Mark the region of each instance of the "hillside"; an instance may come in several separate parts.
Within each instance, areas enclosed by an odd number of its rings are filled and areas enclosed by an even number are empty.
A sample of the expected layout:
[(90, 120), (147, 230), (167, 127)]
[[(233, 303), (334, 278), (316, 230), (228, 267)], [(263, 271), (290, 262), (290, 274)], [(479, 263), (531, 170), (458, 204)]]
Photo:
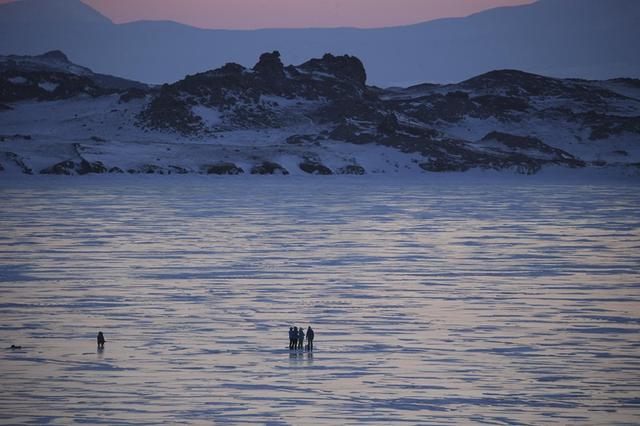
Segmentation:
[(0, 152), (0, 162), (7, 171), (52, 174), (120, 173), (289, 174), (353, 174), (455, 172), (473, 169), (504, 170), (526, 174), (536, 173), (544, 167), (612, 167), (634, 174), (640, 161), (640, 81), (629, 79), (594, 81), (550, 78), (514, 70), (495, 70), (456, 84), (444, 85), (425, 84), (406, 88), (381, 89), (367, 84), (367, 72), (358, 57), (328, 55), (296, 65), (284, 66), (278, 51), (263, 54), (251, 69), (231, 62), (220, 68), (185, 77), (174, 83), (156, 87), (96, 74), (89, 69), (70, 63), (60, 51), (34, 57), (0, 56)]

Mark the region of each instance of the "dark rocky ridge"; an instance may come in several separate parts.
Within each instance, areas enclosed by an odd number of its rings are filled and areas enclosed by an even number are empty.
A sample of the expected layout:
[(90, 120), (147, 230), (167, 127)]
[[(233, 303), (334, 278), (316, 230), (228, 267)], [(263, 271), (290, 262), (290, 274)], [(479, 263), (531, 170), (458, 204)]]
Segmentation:
[[(575, 168), (588, 166), (586, 162), (539, 134), (537, 122), (561, 130), (572, 126), (574, 143), (605, 143), (611, 138), (633, 136), (640, 142), (640, 99), (627, 94), (640, 87), (636, 79), (619, 79), (603, 82), (550, 78), (514, 70), (492, 71), (454, 85), (425, 84), (404, 88), (382, 89), (366, 85), (367, 74), (361, 61), (353, 56), (325, 55), (296, 66), (283, 64), (277, 51), (262, 54), (251, 69), (230, 62), (220, 68), (189, 76), (177, 82), (156, 88), (135, 84), (105, 84), (97, 74), (71, 63), (63, 53), (54, 51), (37, 57), (3, 57), (0, 61), (0, 107), (9, 111), (13, 103), (24, 100), (50, 101), (85, 96), (96, 97), (117, 93), (122, 104), (141, 99), (142, 110), (137, 116), (137, 126), (150, 131), (159, 131), (197, 140), (214, 139), (227, 132), (280, 129), (283, 133), (281, 144), (299, 153), (298, 169), (310, 174), (363, 174), (368, 171), (356, 164), (328, 168), (318, 157), (303, 152), (308, 147), (330, 148), (338, 142), (381, 145), (421, 156), (420, 168), (430, 171), (463, 171), (475, 168), (503, 170), (509, 169), (528, 174), (536, 172), (547, 164)], [(113, 164), (108, 170), (102, 163), (87, 161), (79, 151), (76, 157), (43, 169), (42, 173), (84, 174), (124, 171)], [(243, 166), (251, 174), (289, 174), (276, 158), (263, 157)], [(241, 174), (246, 172), (232, 161), (213, 159), (196, 170), (209, 174)], [(130, 173), (174, 174), (188, 172), (183, 166), (139, 163)], [(199, 109), (215, 113), (214, 120), (203, 116)], [(483, 131), (473, 130), (478, 122)], [(612, 153), (628, 151), (612, 148)]]
[(275, 113), (269, 104), (260, 101), (262, 96), (274, 96), (290, 99), (320, 100), (325, 99), (342, 102), (362, 98), (367, 94), (366, 73), (362, 64), (357, 58), (346, 56), (338, 57), (328, 54), (319, 60), (315, 59), (298, 66), (283, 66), (278, 51), (262, 54), (258, 62), (251, 71), (237, 64), (229, 63), (218, 69), (190, 76), (171, 85), (163, 85), (148, 107), (140, 116), (141, 124), (150, 128), (174, 131), (184, 134), (206, 133), (202, 120), (192, 112), (192, 107), (198, 105), (218, 108), (225, 112), (228, 118), (227, 125), (219, 129), (240, 128), (266, 128), (283, 127), (286, 121)]
[(152, 90), (149, 85), (117, 77), (95, 73), (89, 69), (72, 63), (62, 51), (52, 51), (36, 56), (20, 56), (16, 55), (0, 56), (0, 103), (9, 103), (28, 99), (49, 100), (65, 99), (84, 94), (94, 97), (134, 89), (146, 92)]
[[(555, 79), (513, 70), (493, 71), (454, 85), (443, 86), (426, 84), (406, 89), (392, 89), (388, 91), (366, 86), (366, 73), (359, 59), (347, 56), (337, 57), (329, 54), (297, 66), (283, 66), (278, 52), (264, 53), (251, 71), (236, 64), (228, 64), (219, 69), (188, 77), (172, 85), (165, 85), (140, 117), (143, 126), (194, 135), (234, 128), (285, 128), (287, 116), (264, 100), (262, 96), (276, 96), (291, 100), (318, 101), (317, 105), (305, 114), (314, 124), (329, 127), (326, 135), (294, 135), (287, 140), (293, 144), (311, 140), (330, 144), (332, 140), (361, 144), (375, 143), (393, 147), (406, 152), (418, 152), (429, 158), (422, 165), (427, 170), (465, 170), (476, 167), (498, 169), (511, 168), (531, 174), (547, 163), (582, 168), (584, 162), (537, 139), (514, 137), (507, 142), (502, 138), (505, 149), (481, 150), (477, 140), (468, 140), (450, 136), (441, 128), (462, 122), (467, 119), (496, 120), (501, 123), (516, 124), (534, 117), (571, 121), (591, 130), (591, 139), (602, 139), (624, 132), (640, 134), (640, 117), (608, 114), (609, 103), (628, 99), (619, 94), (585, 81)], [(194, 105), (220, 108), (226, 119), (218, 128), (207, 129), (200, 117), (191, 111)], [(543, 100), (552, 100), (570, 108), (553, 109), (538, 105)], [(307, 164), (304, 169), (318, 171)], [(520, 153), (513, 147), (520, 144)]]

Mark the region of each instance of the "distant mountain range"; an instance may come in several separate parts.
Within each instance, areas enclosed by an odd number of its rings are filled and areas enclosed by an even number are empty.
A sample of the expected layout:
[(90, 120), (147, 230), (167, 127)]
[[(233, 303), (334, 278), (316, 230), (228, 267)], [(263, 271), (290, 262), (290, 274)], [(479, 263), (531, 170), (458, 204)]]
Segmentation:
[(172, 22), (139, 22), (117, 25), (79, 0), (23, 0), (0, 5), (0, 54), (38, 54), (60, 48), (76, 62), (84, 64), (99, 72), (151, 83), (171, 82), (204, 69), (212, 69), (232, 61), (248, 67), (262, 51), (280, 50), (286, 63), (300, 63), (327, 53), (355, 55), (362, 60), (368, 70), (368, 83), (384, 87), (425, 82), (447, 82), (460, 81), (494, 69), (516, 69), (557, 77), (577, 77), (591, 79), (604, 79), (616, 77), (640, 77), (640, 56), (637, 49), (640, 36), (640, 0), (542, 0), (530, 5), (494, 9), (463, 18), (438, 20), (410, 26), (376, 29), (278, 29), (246, 31), (204, 30)]
[(618, 174), (640, 174), (640, 79), (619, 79), (596, 81), (551, 78), (515, 70), (493, 70), (456, 84), (423, 84), (405, 88), (383, 89), (367, 85), (367, 73), (358, 57), (327, 54), (296, 65), (284, 66), (278, 51), (263, 54), (251, 69), (231, 62), (219, 68), (188, 76), (172, 84), (154, 86), (97, 73), (69, 61), (64, 52), (54, 51), (38, 56), (0, 56), (0, 170), (4, 174), (87, 174), (91, 173), (170, 174), (421, 174), (427, 172), (459, 172), (476, 169), (532, 174), (549, 167), (606, 169)]

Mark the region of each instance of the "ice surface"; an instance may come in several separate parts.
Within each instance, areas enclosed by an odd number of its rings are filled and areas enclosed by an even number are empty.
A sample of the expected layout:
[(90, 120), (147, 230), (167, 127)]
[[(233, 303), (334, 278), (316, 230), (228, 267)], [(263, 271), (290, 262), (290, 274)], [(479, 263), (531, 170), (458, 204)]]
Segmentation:
[[(443, 178), (393, 180), (376, 178), (270, 178), (152, 177), (36, 178), (0, 183), (0, 351), (0, 423), (206, 424), (217, 423), (325, 424), (390, 423), (427, 424), (632, 424), (640, 422), (640, 363), (640, 201), (636, 183), (551, 184), (537, 178), (513, 178), (511, 185), (465, 175), (464, 179)], [(316, 351), (313, 355), (286, 351), (288, 326), (310, 324), (316, 329)], [(105, 352), (96, 352), (95, 335), (102, 329), (107, 339)]]

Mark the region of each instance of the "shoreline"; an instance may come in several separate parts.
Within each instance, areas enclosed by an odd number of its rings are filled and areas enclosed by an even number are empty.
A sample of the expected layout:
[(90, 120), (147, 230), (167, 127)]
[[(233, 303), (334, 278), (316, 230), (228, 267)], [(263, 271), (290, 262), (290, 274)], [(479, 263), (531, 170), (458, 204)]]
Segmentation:
[(433, 172), (413, 173), (381, 173), (362, 175), (331, 175), (327, 176), (298, 174), (292, 175), (226, 175), (182, 174), (163, 175), (151, 174), (95, 174), (66, 176), (62, 175), (52, 175), (0, 174), (0, 188), (29, 187), (91, 186), (104, 184), (108, 186), (112, 184), (150, 185), (199, 184), (204, 185), (209, 184), (230, 183), (237, 184), (248, 183), (259, 186), (278, 184), (311, 184), (321, 186), (330, 186), (348, 184), (362, 184), (413, 185), (420, 184), (467, 185), (471, 186), (482, 185), (518, 186), (545, 184), (550, 185), (584, 185), (613, 184), (625, 186), (640, 186), (640, 170), (635, 173), (629, 173), (629, 168), (587, 169), (570, 169), (548, 167), (533, 175), (525, 175), (509, 171), (473, 170), (461, 172), (437, 173)]

